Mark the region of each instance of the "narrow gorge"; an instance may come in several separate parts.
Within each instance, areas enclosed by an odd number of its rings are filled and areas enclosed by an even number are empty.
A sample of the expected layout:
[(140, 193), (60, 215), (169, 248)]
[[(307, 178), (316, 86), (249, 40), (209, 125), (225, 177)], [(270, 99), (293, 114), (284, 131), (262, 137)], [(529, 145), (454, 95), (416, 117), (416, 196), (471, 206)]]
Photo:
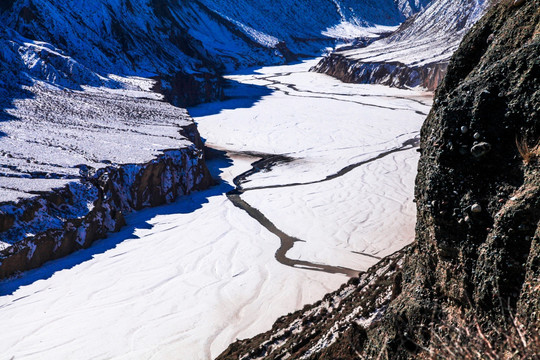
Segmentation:
[(358, 359), (537, 358), (539, 349), (539, 143), (539, 46), (540, 0), (275, 0), (241, 0), (231, 3), (215, 0), (97, 0), (88, 2), (52, 0), (10, 0), (0, 4), (0, 341), (0, 359)]
[(415, 243), (384, 260), (315, 304), (280, 318), (269, 332), (233, 344), (217, 359), (351, 359), (355, 358), (418, 359), (537, 359), (539, 352), (539, 255), (538, 246), (540, 217), (539, 196), (539, 131), (540, 79), (538, 75), (540, 46), (540, 1), (509, 1), (496, 4), (466, 36), (450, 62), (448, 73), (436, 93), (434, 105), (422, 129), (420, 146), (421, 154), (415, 192), (417, 215)]

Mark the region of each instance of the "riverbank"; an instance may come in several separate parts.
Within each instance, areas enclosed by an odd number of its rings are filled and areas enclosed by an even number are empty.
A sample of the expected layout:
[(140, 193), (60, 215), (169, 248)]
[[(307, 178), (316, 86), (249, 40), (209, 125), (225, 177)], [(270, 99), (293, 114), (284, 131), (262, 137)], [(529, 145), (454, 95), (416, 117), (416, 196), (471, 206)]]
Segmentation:
[[(189, 109), (207, 145), (224, 152), (208, 160), (209, 169), (219, 185), (186, 197), (173, 204), (137, 212), (127, 217), (128, 227), (87, 249), (1, 284), (0, 311), (3, 320), (0, 329), (4, 335), (0, 351), (1, 356), (32, 359), (50, 355), (60, 358), (169, 358), (210, 359), (218, 355), (232, 342), (268, 330), (278, 317), (315, 301), (347, 281), (348, 275), (326, 269), (345, 268), (360, 272), (412, 241), (414, 233), (413, 187), (418, 155), (415, 144), (421, 124), (431, 105), (430, 94), (375, 86), (344, 84), (325, 75), (307, 72), (313, 61), (288, 66), (254, 69), (228, 77), (227, 100)], [(280, 262), (275, 253), (282, 247), (282, 240), (229, 200), (227, 193), (235, 189), (234, 179), (252, 168), (260, 154), (272, 154), (289, 158), (243, 179), (241, 199), (265, 216), (277, 229), (299, 241), (282, 254), (291, 264)], [(305, 269), (305, 264), (316, 265), (321, 270)]]

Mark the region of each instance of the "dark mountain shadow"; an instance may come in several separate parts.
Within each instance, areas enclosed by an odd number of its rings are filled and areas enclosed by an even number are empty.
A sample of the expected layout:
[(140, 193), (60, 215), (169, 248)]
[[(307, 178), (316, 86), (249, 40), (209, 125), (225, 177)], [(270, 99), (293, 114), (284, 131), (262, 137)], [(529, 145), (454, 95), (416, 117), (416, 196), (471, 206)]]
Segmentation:
[(19, 277), (0, 282), (0, 296), (12, 295), (20, 288), (31, 284), (37, 281), (51, 278), (56, 272), (71, 269), (94, 258), (97, 254), (102, 254), (116, 247), (123, 242), (135, 240), (139, 238), (135, 233), (139, 229), (149, 229), (153, 227), (150, 222), (155, 217), (161, 215), (188, 214), (200, 209), (203, 205), (209, 202), (209, 198), (223, 195), (235, 188), (219, 179), (223, 169), (232, 166), (232, 162), (223, 151), (211, 150), (208, 165), (212, 175), (218, 184), (205, 191), (201, 191), (182, 197), (174, 203), (153, 208), (146, 209), (130, 214), (126, 219), (128, 224), (120, 232), (111, 234), (108, 238), (96, 242), (89, 248), (78, 251), (60, 259), (51, 261), (38, 268), (24, 273)]
[[(18, 118), (8, 113), (8, 110), (15, 108), (14, 101), (18, 99), (27, 99), (34, 98), (34, 94), (30, 91), (24, 88), (25, 82), (17, 78), (18, 72), (13, 69), (9, 69), (7, 64), (3, 63), (0, 57), (0, 127), (3, 122), (20, 120)], [(0, 130), (0, 138), (7, 136), (7, 134)]]
[[(219, 114), (224, 110), (228, 110), (253, 107), (257, 103), (264, 97), (270, 95), (276, 91), (271, 88), (261, 85), (246, 84), (230, 79), (225, 79), (224, 84), (224, 99), (221, 101), (206, 103), (191, 107), (188, 107), (189, 113), (195, 118)], [(228, 75), (235, 76), (245, 76), (256, 75), (261, 78), (266, 75), (259, 71), (268, 66), (256, 66), (235, 71)], [(299, 64), (308, 59), (312, 59), (319, 55), (306, 55), (294, 61), (286, 62), (287, 66)]]
[(287, 61), (283, 64), (268, 64), (256, 66), (247, 67), (236, 70), (228, 75), (234, 76), (239, 75), (265, 75), (259, 71), (265, 68), (275, 66), (282, 66), (297, 65), (307, 60), (310, 60), (321, 56), (326, 53), (326, 49), (325, 51), (322, 47), (321, 50), (308, 54), (297, 54), (297, 60)]
[(193, 107), (188, 108), (190, 115), (195, 118), (213, 115), (221, 113), (224, 110), (229, 110), (243, 108), (251, 108), (264, 97), (272, 94), (275, 91), (265, 86), (255, 85), (241, 83), (233, 80), (227, 79), (224, 88), (224, 99), (221, 101), (206, 103)]

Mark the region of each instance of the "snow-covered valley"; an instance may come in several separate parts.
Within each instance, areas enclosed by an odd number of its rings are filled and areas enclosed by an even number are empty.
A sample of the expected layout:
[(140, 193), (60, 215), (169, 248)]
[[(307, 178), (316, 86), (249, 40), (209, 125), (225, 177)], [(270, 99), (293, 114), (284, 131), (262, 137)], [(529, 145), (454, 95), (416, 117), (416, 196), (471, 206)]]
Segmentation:
[(482, 0), (438, 0), (430, 3), (423, 9), (415, 15), (408, 18), (397, 30), (387, 37), (369, 44), (347, 45), (325, 57), (314, 70), (325, 73), (347, 82), (377, 84), (409, 88), (420, 86), (434, 91), (446, 72), (450, 58), (467, 32), (489, 8), (490, 1)]
[[(278, 317), (320, 299), (325, 293), (337, 289), (352, 273), (365, 270), (381, 258), (413, 241), (415, 213), (413, 190), (418, 154), (415, 149), (421, 124), (431, 105), (431, 94), (372, 85), (344, 84), (326, 75), (307, 72), (319, 60), (311, 60), (299, 64), (246, 70), (228, 77), (227, 100), (189, 108), (210, 151), (208, 164), (219, 185), (183, 198), (172, 204), (131, 214), (126, 228), (91, 247), (0, 284), (0, 332), (0, 358), (29, 359), (57, 358), (62, 359), (209, 359), (215, 357), (237, 338), (245, 338), (269, 329)], [(254, 161), (278, 154), (258, 170), (249, 172)], [(245, 205), (231, 201), (232, 197), (239, 198)]]

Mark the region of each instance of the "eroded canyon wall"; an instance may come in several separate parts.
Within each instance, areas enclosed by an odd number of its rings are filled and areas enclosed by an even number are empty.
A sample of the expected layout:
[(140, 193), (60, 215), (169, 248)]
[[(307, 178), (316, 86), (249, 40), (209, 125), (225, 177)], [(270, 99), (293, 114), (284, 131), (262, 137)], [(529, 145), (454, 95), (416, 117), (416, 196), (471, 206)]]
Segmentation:
[(481, 358), (483, 354), (505, 359), (511, 352), (519, 359), (536, 358), (539, 350), (538, 330), (540, 326), (540, 120), (540, 1), (500, 1), (468, 33), (450, 62), (448, 72), (437, 91), (435, 104), (422, 129), (420, 162), (416, 185), (416, 196), (418, 216), (415, 242), (410, 248), (387, 259), (334, 293), (328, 295), (319, 303), (279, 319), (271, 330), (254, 338), (237, 342), (221, 355), (219, 359), (340, 359)]

